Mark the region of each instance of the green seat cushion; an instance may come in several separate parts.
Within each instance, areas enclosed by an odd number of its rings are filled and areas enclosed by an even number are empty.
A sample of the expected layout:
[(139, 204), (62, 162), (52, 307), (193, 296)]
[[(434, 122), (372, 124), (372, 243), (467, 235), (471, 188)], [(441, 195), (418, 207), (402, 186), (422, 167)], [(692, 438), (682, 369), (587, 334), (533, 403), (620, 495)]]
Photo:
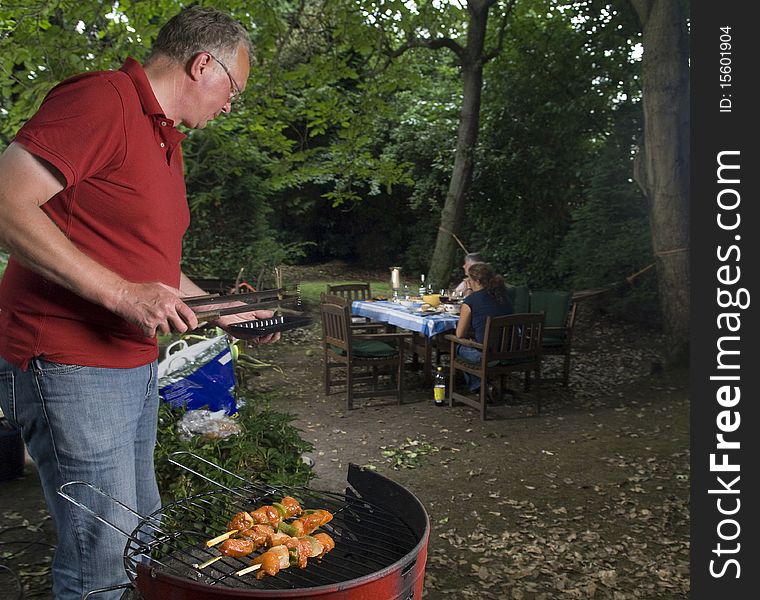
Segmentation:
[[(397, 349), (387, 343), (377, 340), (357, 340), (353, 342), (353, 350), (355, 356), (368, 358), (377, 357), (385, 357), (397, 354)], [(331, 345), (330, 349), (334, 352), (342, 355), (346, 353), (340, 348)]]

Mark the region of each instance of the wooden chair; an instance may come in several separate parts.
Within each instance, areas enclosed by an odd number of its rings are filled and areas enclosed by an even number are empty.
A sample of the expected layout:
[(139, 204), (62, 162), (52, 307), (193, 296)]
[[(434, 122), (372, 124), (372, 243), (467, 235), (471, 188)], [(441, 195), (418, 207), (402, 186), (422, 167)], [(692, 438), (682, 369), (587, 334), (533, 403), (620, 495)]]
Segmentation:
[[(323, 330), (324, 376), (325, 394), (332, 394), (332, 386), (345, 385), (347, 393), (347, 409), (353, 409), (354, 398), (362, 398), (386, 396), (395, 396), (398, 405), (402, 403), (403, 395), (404, 344), (410, 333), (368, 333), (367, 330), (376, 327), (372, 324), (359, 325), (351, 323), (351, 301), (342, 297), (324, 294), (320, 306), (320, 310)], [(346, 374), (345, 379), (334, 379), (332, 371), (336, 368), (345, 368)], [(381, 387), (380, 379), (387, 375), (393, 385)], [(366, 388), (367, 383), (371, 389), (355, 389), (360, 386)]]
[[(356, 283), (327, 285), (327, 295), (339, 296), (346, 299), (350, 302), (354, 300), (368, 300), (372, 298), (371, 291), (371, 287), (369, 282), (365, 283)], [(352, 322), (356, 324), (372, 322), (369, 318), (360, 316), (352, 316)]]
[(370, 283), (359, 283), (339, 284), (331, 285), (328, 283), (326, 293), (343, 297), (353, 300), (367, 300), (372, 299)]
[(570, 361), (573, 332), (576, 318), (577, 305), (572, 299), (572, 292), (555, 290), (533, 290), (530, 296), (530, 311), (536, 313), (540, 312), (545, 314), (545, 323), (543, 345), (543, 354), (564, 356), (562, 377), (554, 380), (562, 381), (566, 388), (569, 384)]
[[(522, 313), (488, 318), (486, 324), (484, 340), (482, 344), (469, 339), (459, 338), (451, 334), (445, 336), (451, 343), (450, 357), (449, 405), (453, 407), (455, 399), (480, 410), (481, 420), (485, 420), (488, 382), (497, 377), (499, 396), (502, 392), (505, 376), (515, 372), (525, 372), (525, 391), (530, 390), (530, 373), (535, 372), (535, 389), (533, 393), (535, 401), (535, 415), (540, 413), (540, 396), (542, 345), (544, 322), (544, 314)], [(481, 384), (478, 400), (457, 392), (455, 386), (457, 371), (481, 377)], [(456, 353), (458, 344), (478, 349), (482, 352), (479, 364), (465, 360)]]

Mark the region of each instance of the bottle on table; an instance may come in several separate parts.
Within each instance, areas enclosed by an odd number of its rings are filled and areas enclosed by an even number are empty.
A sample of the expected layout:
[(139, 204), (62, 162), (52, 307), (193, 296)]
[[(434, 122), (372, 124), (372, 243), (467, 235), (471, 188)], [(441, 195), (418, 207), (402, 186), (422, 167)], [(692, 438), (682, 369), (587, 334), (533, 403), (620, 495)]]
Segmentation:
[(425, 281), (425, 275), (423, 272), (420, 277), (419, 296), (421, 297), (426, 294), (427, 294), (427, 287)]
[(434, 404), (437, 406), (445, 406), (446, 386), (445, 377), (442, 366), (438, 366), (434, 378)]

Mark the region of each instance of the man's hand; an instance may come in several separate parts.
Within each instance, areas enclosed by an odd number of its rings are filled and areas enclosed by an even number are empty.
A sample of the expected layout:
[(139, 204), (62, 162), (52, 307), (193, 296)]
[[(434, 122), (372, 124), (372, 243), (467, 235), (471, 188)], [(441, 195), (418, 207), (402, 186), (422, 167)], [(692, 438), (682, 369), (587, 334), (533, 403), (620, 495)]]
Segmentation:
[(159, 282), (152, 283), (128, 283), (120, 292), (115, 306), (110, 309), (129, 322), (139, 327), (147, 337), (153, 337), (158, 333), (168, 334), (172, 331), (182, 333), (194, 329), (198, 326), (198, 321), (193, 310), (182, 301), (180, 290), (174, 288)]

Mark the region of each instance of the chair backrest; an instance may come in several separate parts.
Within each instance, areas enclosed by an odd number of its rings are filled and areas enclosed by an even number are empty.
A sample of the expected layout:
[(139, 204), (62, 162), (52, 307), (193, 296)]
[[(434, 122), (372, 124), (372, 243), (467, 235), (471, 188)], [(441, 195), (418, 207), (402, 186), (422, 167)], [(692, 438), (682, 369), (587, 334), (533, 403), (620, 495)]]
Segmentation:
[(327, 285), (327, 294), (336, 295), (353, 300), (366, 300), (371, 299), (371, 292), (370, 283), (356, 283)]
[(496, 360), (505, 361), (520, 359), (527, 361), (539, 360), (542, 353), (542, 343), (545, 318), (543, 313), (521, 313), (487, 318), (483, 343), (484, 347), (484, 358), (486, 363)]
[(556, 290), (533, 290), (530, 295), (530, 313), (545, 313), (545, 327), (566, 327), (572, 302), (572, 292)]
[(350, 304), (345, 299), (338, 297), (339, 303), (331, 302), (329, 295), (323, 295), (323, 300), (320, 304), (320, 312), (323, 331), (324, 343), (341, 349), (348, 353), (350, 349), (351, 342), (350, 338), (351, 322)]
[(343, 307), (351, 307), (352, 299), (348, 298), (344, 296), (322, 292), (320, 295), (320, 304), (324, 303), (333, 304)]
[(507, 285), (507, 295), (512, 305), (514, 313), (525, 313), (530, 312), (530, 303), (529, 305), (530, 294), (528, 286), (521, 286)]

